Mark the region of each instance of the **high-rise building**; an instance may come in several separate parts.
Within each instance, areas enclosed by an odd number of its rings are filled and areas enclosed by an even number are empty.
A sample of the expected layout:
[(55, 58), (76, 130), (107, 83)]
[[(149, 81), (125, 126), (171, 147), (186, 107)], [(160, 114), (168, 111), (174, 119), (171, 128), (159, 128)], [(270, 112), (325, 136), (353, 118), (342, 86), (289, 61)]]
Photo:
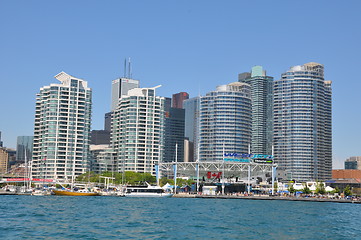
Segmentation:
[(32, 158), (33, 140), (34, 137), (32, 136), (18, 136), (17, 139), (16, 158), (16, 163), (24, 163), (25, 161), (28, 163), (30, 162)]
[(104, 130), (92, 130), (90, 136), (90, 144), (93, 145), (109, 145), (110, 143), (110, 131)]
[(214, 161), (223, 160), (224, 153), (247, 153), (251, 139), (251, 88), (247, 83), (235, 82), (227, 85), (218, 86), (216, 90), (206, 94), (206, 96), (201, 97), (200, 124), (200, 161)]
[(270, 155), (272, 154), (273, 132), (273, 77), (267, 76), (265, 71), (263, 70), (262, 66), (256, 66), (252, 68), (251, 73), (247, 73), (239, 74), (239, 82), (243, 82), (249, 84), (251, 87), (252, 111), (252, 128), (251, 149), (251, 153), (256, 154), (263, 154)]
[(185, 159), (186, 159), (190, 162), (196, 161), (198, 159), (199, 127), (200, 105), (200, 97), (195, 97), (184, 101), (185, 117), (185, 138), (187, 139), (186, 143), (186, 147), (187, 151), (185, 151)]
[(308, 181), (313, 180), (319, 181), (331, 179), (332, 169), (332, 140), (331, 91), (331, 81), (324, 81), (324, 65), (312, 62), (303, 65), (291, 67), (290, 70), (282, 74), (281, 79), (274, 82), (274, 150), (275, 160), (278, 164), (278, 169), (285, 171), (289, 179), (294, 179), (300, 181)]
[(33, 168), (32, 172), (34, 177), (41, 177), (53, 179), (63, 179), (70, 180), (76, 176), (85, 173), (90, 159), (89, 147), (91, 118), (92, 92), (86, 81), (72, 76), (62, 71), (54, 77), (61, 82), (58, 84), (52, 84), (42, 87), (37, 95), (36, 102), (33, 152)]
[(190, 99), (189, 98), (189, 94), (185, 92), (182, 92), (174, 94), (172, 96), (172, 107), (175, 108), (183, 108), (183, 104), (184, 100)]
[(4, 174), (8, 172), (9, 166), (9, 156), (8, 152), (6, 148), (0, 147), (0, 174)]
[(355, 156), (348, 158), (344, 163), (345, 169), (354, 169), (361, 170), (361, 156)]
[(3, 147), (3, 143), (1, 139), (1, 130), (0, 132), (0, 147)]
[(90, 145), (90, 150), (92, 158), (90, 166), (90, 171), (91, 171), (97, 174), (101, 174), (103, 172), (113, 172), (117, 171), (117, 168), (115, 158), (115, 154), (112, 148), (108, 145)]
[[(185, 118), (185, 110), (180, 108), (173, 108), (173, 107), (165, 111), (165, 116), (164, 139), (164, 153), (163, 162), (173, 162), (171, 161), (184, 162), (184, 140)], [(175, 158), (177, 154), (177, 159)]]
[(109, 113), (105, 113), (104, 122), (104, 130), (109, 131), (110, 133), (111, 129), (111, 118), (112, 112), (107, 112)]
[(129, 90), (127, 95), (123, 96), (119, 101), (118, 106), (114, 111), (112, 118), (112, 124), (111, 145), (116, 154), (116, 159), (119, 172), (125, 171), (146, 172), (155, 174), (155, 170), (154, 166), (160, 162), (163, 156), (164, 112), (164, 97), (156, 96), (155, 91), (157, 87), (152, 88), (136, 88)]
[(119, 78), (112, 81), (112, 85), (111, 104), (111, 111), (113, 111), (117, 108), (119, 100), (120, 99), (128, 94), (128, 91), (135, 88), (139, 88), (139, 80), (135, 80), (130, 78), (122, 77), (124, 78)]

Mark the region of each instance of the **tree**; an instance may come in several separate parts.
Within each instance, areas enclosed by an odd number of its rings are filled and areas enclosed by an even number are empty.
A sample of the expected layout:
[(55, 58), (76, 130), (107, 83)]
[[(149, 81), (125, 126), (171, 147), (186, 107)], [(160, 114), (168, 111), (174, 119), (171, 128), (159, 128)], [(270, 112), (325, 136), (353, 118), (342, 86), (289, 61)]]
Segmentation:
[(295, 193), (295, 190), (292, 183), (290, 183), (290, 185), (288, 189), (289, 192), (291, 193)]
[(325, 194), (326, 192), (325, 187), (323, 183), (318, 183), (316, 187), (316, 189), (315, 193), (318, 194)]
[(274, 193), (275, 191), (277, 194), (278, 188), (278, 182), (274, 182), (274, 187), (273, 185), (274, 189)]
[(336, 194), (340, 193), (340, 189), (337, 187), (335, 187), (333, 191), (332, 191), (329, 193), (335, 194), (338, 193)]
[(344, 190), (344, 194), (345, 196), (349, 196), (353, 194), (352, 193), (351, 189), (349, 185), (347, 185)]
[(305, 184), (303, 190), (301, 191), (305, 194), (309, 194), (313, 192), (308, 188), (307, 184)]
[(104, 172), (101, 174), (96, 174), (93, 172), (88, 172), (77, 177), (75, 181), (88, 182), (97, 182), (104, 183), (104, 178), (100, 178), (101, 176), (106, 177), (111, 177), (115, 178), (110, 182), (113, 182), (116, 184), (122, 184), (120, 183), (132, 185), (139, 184), (144, 184), (142, 183), (147, 182), (150, 184), (155, 184), (156, 182), (156, 177), (152, 175), (149, 173), (139, 173), (131, 171), (125, 171), (123, 177), (123, 173), (113, 172)]
[(160, 180), (160, 186), (162, 186), (162, 187), (168, 183), (168, 184), (173, 185), (174, 185), (174, 181), (175, 180), (171, 179), (165, 177), (162, 177)]

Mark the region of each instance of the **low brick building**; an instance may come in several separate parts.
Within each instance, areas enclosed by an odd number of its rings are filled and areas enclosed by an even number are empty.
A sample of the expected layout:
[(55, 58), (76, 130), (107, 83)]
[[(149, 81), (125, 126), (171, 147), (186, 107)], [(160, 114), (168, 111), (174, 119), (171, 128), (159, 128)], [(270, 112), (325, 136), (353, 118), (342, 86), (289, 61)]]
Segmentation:
[(361, 170), (347, 169), (343, 169), (339, 170), (332, 170), (332, 179), (361, 179)]

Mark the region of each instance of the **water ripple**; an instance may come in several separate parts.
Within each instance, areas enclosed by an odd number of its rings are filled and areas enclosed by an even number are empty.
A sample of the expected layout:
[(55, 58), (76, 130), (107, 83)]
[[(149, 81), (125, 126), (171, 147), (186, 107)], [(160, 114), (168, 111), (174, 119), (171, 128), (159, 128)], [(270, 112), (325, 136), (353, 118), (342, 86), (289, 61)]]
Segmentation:
[(179, 199), (175, 198), (167, 199), (137, 198), (132, 199), (115, 197), (68, 197), (46, 196), (42, 197), (22, 196), (0, 196), (1, 219), (0, 224), (0, 239), (163, 239), (355, 239), (359, 238), (360, 228), (357, 222), (361, 213), (361, 205), (329, 203), (244, 200), (200, 199)]

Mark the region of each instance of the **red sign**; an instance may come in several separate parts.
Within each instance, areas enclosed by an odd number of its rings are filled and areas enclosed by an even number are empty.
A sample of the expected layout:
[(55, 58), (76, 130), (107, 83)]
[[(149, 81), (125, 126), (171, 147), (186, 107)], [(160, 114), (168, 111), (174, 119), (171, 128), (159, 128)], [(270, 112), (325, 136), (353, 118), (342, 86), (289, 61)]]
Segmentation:
[(7, 178), (6, 181), (9, 182), (14, 182), (25, 181), (29, 181), (29, 178)]
[(43, 179), (35, 178), (31, 179), (27, 178), (6, 178), (6, 181), (9, 182), (15, 182), (30, 181), (30, 180), (36, 182), (54, 182), (54, 180), (52, 179)]

